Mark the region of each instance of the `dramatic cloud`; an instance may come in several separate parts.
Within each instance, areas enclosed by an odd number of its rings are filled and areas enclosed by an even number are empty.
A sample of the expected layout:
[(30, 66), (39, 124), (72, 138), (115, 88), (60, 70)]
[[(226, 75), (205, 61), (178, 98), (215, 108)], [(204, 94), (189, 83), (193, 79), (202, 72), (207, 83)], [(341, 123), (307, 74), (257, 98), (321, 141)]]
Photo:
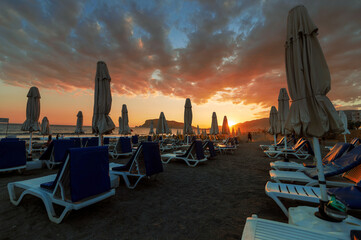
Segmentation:
[(113, 91), (122, 94), (133, 95), (158, 93), (185, 98), (190, 97), (195, 103), (203, 103), (211, 99), (248, 104), (256, 103), (263, 108), (275, 103), (280, 87), (286, 87), (284, 56), (284, 47), (287, 17), (289, 9), (301, 3), (305, 5), (315, 23), (319, 28), (319, 39), (327, 60), (332, 76), (332, 90), (328, 96), (342, 107), (360, 105), (361, 75), (359, 64), (361, 57), (361, 1), (353, 1), (265, 1), (205, 1), (91, 1), (12, 1), (2, 1), (0, 12), (0, 79), (8, 84), (24, 86), (37, 85), (38, 87), (70, 91), (78, 88), (93, 89), (96, 63), (99, 59), (106, 61), (112, 78)]

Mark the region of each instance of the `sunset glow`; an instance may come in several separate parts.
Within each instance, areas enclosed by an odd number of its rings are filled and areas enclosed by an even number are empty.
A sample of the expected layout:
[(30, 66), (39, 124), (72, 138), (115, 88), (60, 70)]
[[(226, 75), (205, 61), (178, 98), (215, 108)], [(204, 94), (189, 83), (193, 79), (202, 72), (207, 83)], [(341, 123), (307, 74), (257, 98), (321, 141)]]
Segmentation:
[(128, 105), (129, 123), (132, 127), (143, 124), (145, 120), (159, 117), (160, 111), (164, 112), (167, 119), (183, 122), (184, 101), (188, 97), (192, 100), (193, 125), (209, 129), (211, 122), (211, 115), (215, 110), (220, 125), (223, 115), (227, 115), (229, 125), (268, 116), (270, 107), (278, 104), (277, 96), (280, 88), (287, 87), (284, 60), (284, 45), (288, 10), (300, 3), (306, 6), (320, 30), (319, 38), (332, 76), (332, 89), (328, 95), (338, 109), (361, 109), (360, 83), (361, 73), (358, 63), (361, 58), (361, 25), (359, 16), (361, 5), (360, 1), (333, 1), (331, 5), (326, 1), (261, 1), (165, 1), (160, 4), (156, 1), (133, 1), (127, 2), (110, 1), (102, 2), (96, 1), (71, 1), (66, 4), (47, 2), (31, 3), (26, 1), (19, 4), (14, 1), (3, 1), (0, 16), (5, 16), (0, 23), (0, 117), (8, 117), (12, 123), (21, 123), (25, 120), (26, 94), (30, 86), (38, 86), (41, 96), (41, 118), (47, 116), (51, 124), (75, 125), (77, 111), (83, 111), (85, 125), (91, 125), (93, 102), (95, 69), (98, 59), (106, 62), (110, 73), (113, 101), (110, 116), (116, 124), (123, 103)]

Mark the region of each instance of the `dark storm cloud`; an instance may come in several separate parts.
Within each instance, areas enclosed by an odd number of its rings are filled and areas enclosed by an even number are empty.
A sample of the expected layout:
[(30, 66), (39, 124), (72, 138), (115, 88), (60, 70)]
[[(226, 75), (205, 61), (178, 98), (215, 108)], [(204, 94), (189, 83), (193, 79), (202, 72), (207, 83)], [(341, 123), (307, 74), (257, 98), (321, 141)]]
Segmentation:
[[(30, 1), (3, 1), (0, 11), (0, 80), (13, 85), (27, 86), (35, 84), (40, 87), (70, 91), (75, 88), (92, 89), (97, 60), (106, 60), (112, 78), (113, 90), (120, 94), (138, 95), (159, 92), (163, 94), (181, 97), (191, 97), (193, 102), (202, 103), (215, 98), (219, 101), (250, 104), (255, 103), (265, 107), (276, 104), (279, 88), (286, 87), (284, 59), (284, 48), (287, 14), (291, 8), (301, 3), (305, 5), (315, 23), (319, 28), (319, 39), (331, 72), (332, 80), (332, 89), (329, 96), (332, 100), (342, 101), (347, 105), (351, 105), (360, 100), (360, 85), (361, 71), (359, 67), (361, 56), (361, 20), (359, 16), (361, 5), (358, 1), (207, 1), (200, 0), (182, 3), (139, 1), (104, 2), (88, 1), (60, 1), (56, 2)], [(188, 36), (183, 48), (173, 49), (170, 31), (175, 28)]]

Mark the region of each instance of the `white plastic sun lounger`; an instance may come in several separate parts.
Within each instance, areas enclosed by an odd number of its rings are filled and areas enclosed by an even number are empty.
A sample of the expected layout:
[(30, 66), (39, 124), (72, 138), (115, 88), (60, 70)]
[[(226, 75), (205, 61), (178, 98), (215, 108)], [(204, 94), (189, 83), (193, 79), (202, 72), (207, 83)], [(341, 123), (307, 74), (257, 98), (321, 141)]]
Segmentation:
[[(294, 156), (298, 158), (299, 159), (306, 159), (312, 156), (305, 148), (307, 147), (311, 148), (311, 146), (307, 140), (304, 140), (299, 142), (291, 149), (271, 150), (265, 150), (264, 153), (270, 158), (276, 158), (282, 155)], [(313, 152), (311, 151), (310, 151), (311, 153)]]
[[(114, 195), (116, 190), (112, 189), (109, 176), (108, 168), (103, 166), (108, 166), (108, 152), (107, 147), (95, 147), (97, 148), (77, 149), (71, 149), (63, 167), (59, 170), (58, 174), (22, 181), (9, 183), (8, 190), (11, 203), (17, 206), (21, 202), (25, 195), (29, 194), (39, 198), (43, 201), (50, 221), (55, 223), (59, 223), (63, 220), (67, 213), (73, 210), (77, 210), (95, 203)], [(62, 213), (58, 216), (54, 209), (54, 204), (63, 207)], [(16, 195), (15, 188), (23, 190), (23, 191), (18, 199)], [(89, 191), (89, 184), (92, 188), (91, 194)], [(41, 187), (45, 184), (48, 188)], [(92, 174), (96, 172), (96, 177)]]
[(279, 222), (263, 219), (258, 218), (257, 215), (252, 215), (252, 217), (247, 218), (247, 220), (244, 229), (243, 228), (242, 240), (292, 240), (327, 240), (344, 239), (342, 235), (339, 235), (330, 233), (326, 233), (319, 231), (311, 230), (307, 228)]
[(192, 143), (192, 144), (188, 149), (186, 153), (181, 155), (173, 154), (163, 154), (161, 155), (162, 159), (162, 163), (166, 164), (170, 162), (171, 160), (175, 159), (179, 159), (185, 161), (187, 165), (191, 167), (195, 167), (198, 163), (207, 161), (208, 159), (204, 156), (204, 152), (201, 140), (197, 140)]

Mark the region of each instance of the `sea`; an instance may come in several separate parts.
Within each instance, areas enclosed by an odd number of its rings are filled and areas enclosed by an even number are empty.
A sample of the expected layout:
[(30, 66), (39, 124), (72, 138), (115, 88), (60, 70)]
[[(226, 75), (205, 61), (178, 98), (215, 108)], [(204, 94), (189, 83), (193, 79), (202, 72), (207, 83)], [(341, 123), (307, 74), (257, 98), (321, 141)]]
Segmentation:
[[(0, 123), (0, 138), (3, 138), (7, 136), (15, 136), (19, 138), (23, 138), (25, 139), (29, 138), (29, 132), (25, 131), (21, 131), (22, 124), (6, 123)], [(78, 135), (74, 133), (76, 126), (68, 125), (50, 125), (50, 130), (53, 137), (59, 134), (63, 137), (73, 137)], [(150, 129), (141, 127), (136, 127), (132, 128), (132, 135), (148, 135)], [(91, 126), (83, 126), (84, 133), (79, 136), (95, 136), (92, 134), (92, 130)], [(49, 137), (47, 136), (43, 136), (38, 132), (33, 132), (33, 138), (37, 138), (42, 139)], [(118, 127), (116, 127), (112, 134), (106, 135), (109, 136), (116, 137), (120, 136), (118, 133)], [(178, 132), (182, 133), (182, 129), (171, 129), (172, 133), (175, 134)], [(156, 130), (154, 127), (154, 131)]]

